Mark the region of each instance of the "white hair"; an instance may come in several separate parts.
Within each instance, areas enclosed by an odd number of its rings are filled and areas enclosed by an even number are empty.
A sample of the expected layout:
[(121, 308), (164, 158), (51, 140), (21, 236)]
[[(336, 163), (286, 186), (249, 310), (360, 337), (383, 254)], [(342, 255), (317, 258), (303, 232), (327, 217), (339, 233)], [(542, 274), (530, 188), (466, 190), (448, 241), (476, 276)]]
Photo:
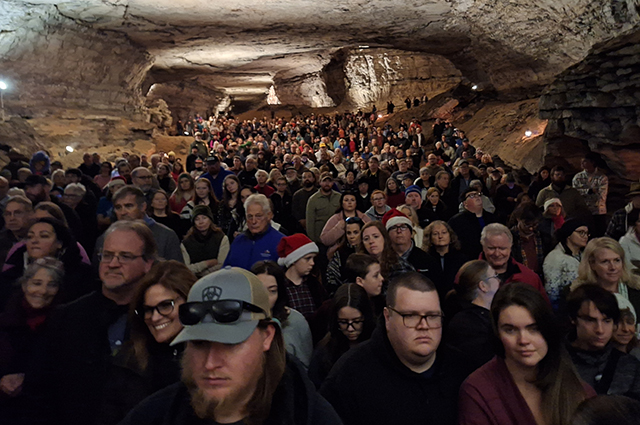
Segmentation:
[(505, 225), (498, 223), (491, 223), (493, 224), (486, 225), (481, 232), (481, 236), (480, 241), (483, 247), (486, 245), (486, 242), (489, 237), (503, 234), (506, 235), (511, 245), (513, 244), (513, 236), (510, 230)]
[(79, 195), (83, 197), (86, 193), (86, 189), (84, 185), (80, 183), (70, 183), (65, 187), (64, 192), (67, 193), (73, 193)]
[(247, 211), (249, 206), (253, 204), (257, 204), (261, 206), (263, 213), (267, 213), (272, 212), (271, 202), (269, 200), (265, 195), (261, 194), (252, 194), (245, 200), (244, 207), (245, 211)]

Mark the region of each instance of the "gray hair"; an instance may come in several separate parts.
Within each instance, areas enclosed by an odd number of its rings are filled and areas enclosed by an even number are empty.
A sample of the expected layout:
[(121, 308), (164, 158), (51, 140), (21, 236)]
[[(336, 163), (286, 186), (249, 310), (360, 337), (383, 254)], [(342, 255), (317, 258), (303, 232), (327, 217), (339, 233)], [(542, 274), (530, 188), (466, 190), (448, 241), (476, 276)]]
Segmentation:
[(141, 166), (134, 169), (131, 173), (131, 177), (133, 178), (137, 178), (140, 171), (147, 171), (150, 173), (151, 173), (149, 169)]
[(256, 178), (259, 175), (263, 175), (268, 178), (269, 176), (269, 174), (264, 170), (261, 169), (259, 170), (255, 173)]
[(245, 211), (247, 211), (249, 206), (253, 204), (257, 204), (261, 206), (263, 213), (268, 213), (272, 212), (271, 202), (269, 200), (265, 195), (261, 194), (252, 194), (245, 200), (244, 207)]
[(20, 279), (20, 284), (23, 285), (33, 278), (40, 269), (45, 269), (51, 277), (55, 283), (59, 286), (63, 280), (64, 274), (64, 264), (58, 259), (51, 257), (43, 257), (34, 261), (26, 267), (22, 277)]
[(59, 170), (56, 170), (52, 173), (51, 178), (54, 179), (57, 175), (62, 174), (63, 178), (65, 175), (65, 171), (61, 169), (57, 169)]
[(157, 245), (153, 234), (145, 222), (141, 220), (135, 220), (131, 221), (117, 221), (111, 225), (106, 231), (104, 235), (104, 242), (110, 234), (116, 231), (124, 231), (136, 233), (136, 234), (143, 242), (144, 246), (142, 255), (145, 260), (157, 260)]
[(481, 232), (481, 236), (480, 241), (483, 247), (486, 246), (486, 242), (489, 237), (503, 234), (506, 235), (511, 245), (513, 245), (513, 237), (510, 230), (505, 225), (498, 223), (491, 223), (493, 224), (486, 225)]
[(84, 197), (87, 191), (84, 185), (80, 183), (70, 183), (66, 187), (65, 186), (64, 193), (71, 193), (81, 195), (79, 196)]

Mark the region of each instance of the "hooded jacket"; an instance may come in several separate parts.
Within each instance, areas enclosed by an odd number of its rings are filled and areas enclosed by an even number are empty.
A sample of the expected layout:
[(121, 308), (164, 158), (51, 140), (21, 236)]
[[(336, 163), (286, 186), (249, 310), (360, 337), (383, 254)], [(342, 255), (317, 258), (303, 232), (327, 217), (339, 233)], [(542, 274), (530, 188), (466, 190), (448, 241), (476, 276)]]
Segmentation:
[[(336, 412), (326, 400), (318, 394), (299, 361), (288, 357), (286, 369), (273, 397), (270, 413), (263, 425), (338, 425), (342, 424)], [(185, 385), (179, 382), (150, 396), (129, 413), (120, 425), (202, 425), (214, 423), (208, 420), (199, 419), (195, 414), (190, 404), (190, 395)]]

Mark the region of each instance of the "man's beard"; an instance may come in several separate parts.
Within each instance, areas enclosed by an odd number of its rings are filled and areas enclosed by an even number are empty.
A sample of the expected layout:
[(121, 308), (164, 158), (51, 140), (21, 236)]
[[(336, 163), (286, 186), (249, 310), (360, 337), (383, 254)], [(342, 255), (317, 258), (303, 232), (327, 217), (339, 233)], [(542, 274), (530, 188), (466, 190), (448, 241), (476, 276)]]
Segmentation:
[(305, 181), (303, 184), (305, 188), (309, 188), (313, 186), (314, 184), (313, 182), (309, 181)]
[(297, 176), (293, 176), (289, 177), (290, 176), (285, 176), (285, 177), (287, 181), (287, 182), (291, 183), (295, 182), (298, 179)]

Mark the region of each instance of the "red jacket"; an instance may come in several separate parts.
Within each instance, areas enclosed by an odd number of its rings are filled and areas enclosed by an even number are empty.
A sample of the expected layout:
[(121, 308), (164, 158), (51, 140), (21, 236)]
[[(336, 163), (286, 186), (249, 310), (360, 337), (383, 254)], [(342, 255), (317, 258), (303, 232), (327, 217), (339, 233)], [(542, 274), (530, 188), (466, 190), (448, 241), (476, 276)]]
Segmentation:
[[(528, 284), (532, 286), (541, 293), (545, 300), (550, 304), (550, 301), (544, 288), (544, 286), (537, 274), (522, 264), (516, 261), (511, 256), (509, 259), (509, 264), (507, 268), (507, 277), (501, 284), (501, 286), (513, 282), (520, 282)], [(481, 253), (479, 259), (486, 260), (484, 257), (484, 253)]]

